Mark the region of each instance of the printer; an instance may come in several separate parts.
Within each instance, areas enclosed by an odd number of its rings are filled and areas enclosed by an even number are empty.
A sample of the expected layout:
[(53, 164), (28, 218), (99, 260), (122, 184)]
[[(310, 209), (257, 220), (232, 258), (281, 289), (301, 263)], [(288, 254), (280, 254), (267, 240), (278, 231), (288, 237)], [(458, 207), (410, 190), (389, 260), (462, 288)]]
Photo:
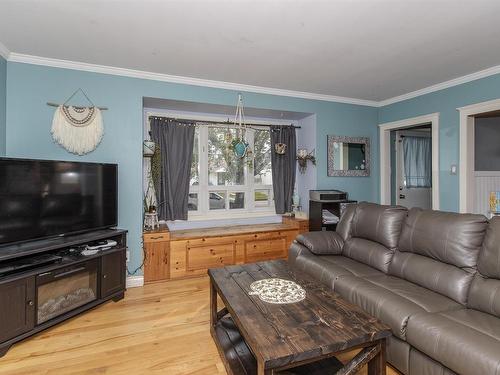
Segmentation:
[(335, 190), (309, 190), (309, 198), (311, 201), (322, 202), (339, 202), (348, 200), (348, 193), (343, 191)]

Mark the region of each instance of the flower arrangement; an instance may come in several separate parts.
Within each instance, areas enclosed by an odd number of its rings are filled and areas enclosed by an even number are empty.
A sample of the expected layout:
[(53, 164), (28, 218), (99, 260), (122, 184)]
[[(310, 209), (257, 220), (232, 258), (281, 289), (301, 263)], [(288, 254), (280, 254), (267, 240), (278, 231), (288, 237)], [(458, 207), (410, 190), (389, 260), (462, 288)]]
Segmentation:
[(311, 161), (314, 166), (316, 165), (316, 159), (314, 155), (315, 151), (316, 150), (312, 150), (309, 154), (306, 149), (300, 149), (297, 151), (297, 155), (296, 160), (298, 161), (300, 173), (304, 174), (307, 168), (307, 161)]

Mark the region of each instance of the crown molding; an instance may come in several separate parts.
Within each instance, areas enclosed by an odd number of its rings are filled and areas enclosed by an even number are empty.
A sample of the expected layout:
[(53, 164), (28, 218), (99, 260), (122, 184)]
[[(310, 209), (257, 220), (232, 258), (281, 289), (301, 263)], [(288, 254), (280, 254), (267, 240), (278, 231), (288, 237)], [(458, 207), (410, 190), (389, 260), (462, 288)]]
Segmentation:
[(375, 101), (344, 97), (289, 90), (274, 88), (249, 85), (220, 81), (164, 74), (102, 65), (42, 57), (11, 52), (8, 61), (76, 70), (122, 76), (159, 81), (182, 84), (248, 92), (306, 99), (376, 107), (379, 103)]
[(360, 99), (290, 90), (220, 81), (164, 74), (95, 64), (36, 56), (11, 52), (0, 42), (0, 55), (10, 61), (15, 62), (98, 73), (143, 79), (198, 86), (223, 89), (297, 98), (376, 107), (382, 107), (462, 84), (500, 73), (500, 65), (495, 66), (421, 89), (380, 101)]
[(11, 53), (7, 47), (2, 43), (0, 41), (0, 56), (4, 58), (5, 60), (9, 60)]
[(473, 81), (490, 76), (495, 75), (500, 73), (500, 64), (483, 70), (466, 75), (450, 80), (440, 83), (418, 90), (401, 95), (378, 102), (378, 106), (381, 107), (385, 106), (413, 98), (455, 86)]

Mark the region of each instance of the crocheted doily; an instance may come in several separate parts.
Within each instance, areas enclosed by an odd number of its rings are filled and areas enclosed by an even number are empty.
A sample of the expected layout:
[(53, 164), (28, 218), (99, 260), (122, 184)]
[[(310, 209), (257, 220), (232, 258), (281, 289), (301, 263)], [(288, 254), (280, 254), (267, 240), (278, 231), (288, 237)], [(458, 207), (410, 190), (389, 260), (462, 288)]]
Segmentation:
[(299, 302), (305, 299), (306, 295), (306, 291), (298, 284), (292, 281), (276, 278), (272, 278), (268, 279), (265, 279), (253, 282), (250, 286), (251, 292), (248, 293), (251, 295), (256, 295), (264, 302), (275, 304), (286, 304)]

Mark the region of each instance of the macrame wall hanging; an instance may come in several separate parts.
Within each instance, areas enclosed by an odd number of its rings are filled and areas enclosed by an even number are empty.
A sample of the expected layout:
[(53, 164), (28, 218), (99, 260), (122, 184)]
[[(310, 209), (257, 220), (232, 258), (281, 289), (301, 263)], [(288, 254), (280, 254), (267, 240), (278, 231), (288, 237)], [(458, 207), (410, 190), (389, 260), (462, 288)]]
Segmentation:
[[(106, 110), (107, 108), (95, 106), (83, 90), (79, 88), (61, 105), (50, 103), (46, 104), (57, 107), (54, 114), (51, 131), (54, 141), (70, 152), (79, 155), (83, 155), (95, 150), (103, 138), (104, 132), (101, 110)], [(74, 106), (66, 104), (80, 91), (85, 97), (90, 105), (88, 106)]]

